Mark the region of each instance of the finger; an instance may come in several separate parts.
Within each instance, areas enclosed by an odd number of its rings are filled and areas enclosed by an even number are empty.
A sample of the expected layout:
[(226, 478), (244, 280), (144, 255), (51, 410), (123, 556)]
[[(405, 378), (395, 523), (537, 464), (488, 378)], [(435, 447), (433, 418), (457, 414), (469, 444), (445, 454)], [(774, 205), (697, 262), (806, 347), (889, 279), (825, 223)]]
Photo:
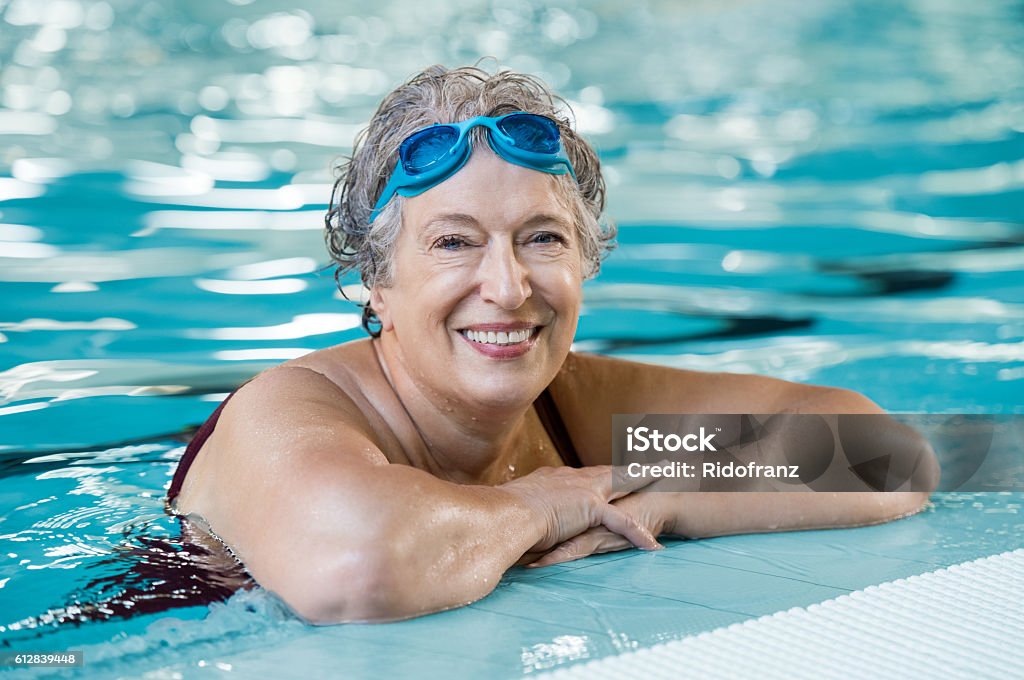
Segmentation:
[(536, 552), (529, 552), (520, 557), (513, 566), (522, 566), (527, 567), (532, 566), (533, 563), (543, 557), (546, 553), (542, 551), (538, 551)]
[(590, 554), (592, 549), (596, 546), (596, 538), (580, 535), (561, 544), (551, 551), (529, 564), (528, 568), (540, 567), (572, 561)]
[(602, 515), (601, 522), (606, 528), (630, 541), (632, 545), (645, 550), (657, 550), (663, 547), (648, 529), (631, 516), (612, 505), (606, 504), (602, 509)]
[(645, 488), (659, 480), (655, 477), (641, 476), (634, 476), (628, 475), (628, 466), (610, 466), (612, 473), (609, 480), (610, 484), (604, 491), (606, 497), (609, 501), (617, 499)]
[(596, 527), (561, 544), (553, 550), (528, 565), (532, 567), (538, 567), (567, 562), (598, 554), (631, 548), (632, 544), (624, 538), (602, 527)]

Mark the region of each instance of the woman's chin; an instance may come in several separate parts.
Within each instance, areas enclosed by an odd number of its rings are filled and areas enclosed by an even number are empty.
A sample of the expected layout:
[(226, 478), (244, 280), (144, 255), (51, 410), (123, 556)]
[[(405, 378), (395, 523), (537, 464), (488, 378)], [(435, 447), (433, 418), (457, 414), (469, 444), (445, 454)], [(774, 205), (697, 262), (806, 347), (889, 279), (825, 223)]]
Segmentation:
[(459, 391), (466, 406), (472, 410), (503, 411), (512, 411), (527, 406), (535, 400), (547, 383), (539, 379), (532, 379), (521, 373), (517, 376), (499, 375), (484, 376), (476, 375), (467, 378), (463, 381), (464, 389)]

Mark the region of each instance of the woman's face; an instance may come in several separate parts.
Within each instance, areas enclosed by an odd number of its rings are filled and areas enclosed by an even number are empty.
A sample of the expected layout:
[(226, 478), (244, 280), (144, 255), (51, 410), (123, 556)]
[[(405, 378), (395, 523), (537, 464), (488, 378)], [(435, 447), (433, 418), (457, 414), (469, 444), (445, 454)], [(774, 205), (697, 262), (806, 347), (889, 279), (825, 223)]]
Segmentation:
[(579, 243), (571, 214), (555, 194), (556, 176), (510, 164), (486, 148), (477, 148), (468, 163), (450, 179), (405, 202), (402, 227), (394, 252), (392, 286), (371, 291), (371, 304), (381, 320), (383, 331), (398, 342), (391, 343), (406, 374), (439, 403), (471, 402), (484, 407), (514, 406), (535, 398), (554, 378), (567, 355), (575, 333), (581, 302), (582, 266)]

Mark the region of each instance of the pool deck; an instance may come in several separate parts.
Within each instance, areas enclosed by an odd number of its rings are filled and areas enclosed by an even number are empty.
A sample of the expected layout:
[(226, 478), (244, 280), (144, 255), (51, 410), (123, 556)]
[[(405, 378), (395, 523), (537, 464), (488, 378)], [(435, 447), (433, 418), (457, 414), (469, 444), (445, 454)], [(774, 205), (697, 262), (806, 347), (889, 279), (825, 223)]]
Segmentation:
[[(253, 648), (238, 638), (235, 653), (200, 656), (228, 665), (237, 677), (264, 677), (270, 670), (287, 676), (290, 665), (300, 659), (303, 676), (324, 672), (341, 677), (517, 677), (652, 646), (772, 613), (827, 600), (874, 585), (1024, 547), (1024, 494), (936, 494), (932, 507), (911, 518), (875, 527), (729, 537), (692, 541), (669, 541), (666, 550), (654, 553), (620, 552), (535, 570), (513, 569), (492, 595), (468, 607), (396, 624), (303, 628), (268, 646)], [(199, 671), (187, 649), (183, 657), (163, 668)], [(212, 675), (223, 673), (205, 664)]]

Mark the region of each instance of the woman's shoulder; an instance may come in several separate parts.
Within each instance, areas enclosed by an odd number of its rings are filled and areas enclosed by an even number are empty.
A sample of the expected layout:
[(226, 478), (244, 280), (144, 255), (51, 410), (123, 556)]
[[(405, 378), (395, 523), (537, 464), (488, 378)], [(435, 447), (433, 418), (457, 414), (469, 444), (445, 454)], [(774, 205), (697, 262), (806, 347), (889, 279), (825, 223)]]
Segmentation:
[[(694, 406), (717, 391), (737, 387), (736, 376), (677, 368), (602, 355), (570, 352), (550, 387), (556, 400), (577, 403), (585, 410), (598, 403), (611, 402), (622, 405), (633, 402), (642, 403), (668, 389), (676, 400), (683, 395), (691, 397), (690, 405)], [(737, 382), (746, 382), (748, 375)]]
[[(365, 406), (361, 405), (358, 384), (339, 370), (330, 370), (330, 351), (318, 357), (290, 362), (263, 371), (234, 392), (220, 410), (187, 471), (177, 503), (181, 512), (217, 513), (217, 499), (238, 486), (271, 494), (270, 481), (283, 477), (316, 479), (303, 471), (314, 469), (322, 457), (317, 452), (327, 442), (332, 442), (333, 450), (345, 450), (345, 443), (364, 442), (351, 448), (351, 456), (373, 463), (383, 462), (383, 455), (374, 451), (376, 436)], [(287, 460), (287, 470), (281, 467)]]
[(551, 386), (556, 402), (582, 414), (605, 413), (715, 413), (836, 412), (874, 412), (878, 407), (862, 396), (848, 390), (798, 383), (763, 375), (700, 371), (597, 355), (572, 352)]
[[(232, 401), (253, 401), (253, 395), (260, 394), (257, 403), (267, 402), (274, 392), (283, 389), (293, 398), (310, 399), (342, 395), (341, 403), (352, 401), (363, 410), (368, 406), (368, 397), (381, 387), (381, 383), (386, 381), (381, 372), (369, 339), (360, 339), (321, 349), (264, 370), (252, 378), (238, 390)], [(277, 400), (270, 398), (270, 403)]]
[[(294, 380), (312, 385), (325, 380), (351, 397), (357, 397), (372, 390), (382, 378), (381, 372), (370, 339), (366, 338), (344, 343), (315, 351), (266, 370), (255, 379), (263, 379), (272, 375), (276, 379)], [(283, 377), (286, 372), (290, 374), (288, 378)]]
[(313, 411), (371, 435), (381, 428), (380, 394), (387, 386), (369, 339), (361, 339), (318, 350), (263, 371), (238, 390), (224, 414), (227, 418), (263, 416), (274, 422), (284, 423), (284, 416), (294, 411), (305, 413)]
[(249, 430), (249, 423), (260, 423), (262, 432), (280, 433), (284, 438), (313, 424), (327, 421), (345, 423), (360, 429), (367, 429), (362, 400), (363, 389), (359, 381), (343, 368), (332, 365), (330, 350), (321, 350), (310, 355), (269, 368), (256, 375), (231, 395), (217, 423), (216, 434)]

